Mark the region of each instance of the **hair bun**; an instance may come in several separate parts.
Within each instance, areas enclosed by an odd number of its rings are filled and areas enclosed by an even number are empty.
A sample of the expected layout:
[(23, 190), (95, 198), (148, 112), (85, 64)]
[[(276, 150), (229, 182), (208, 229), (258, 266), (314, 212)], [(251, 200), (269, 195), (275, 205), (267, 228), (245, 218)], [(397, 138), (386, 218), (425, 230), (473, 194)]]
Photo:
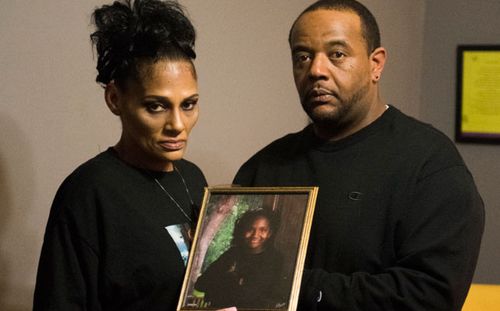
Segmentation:
[(122, 76), (130, 74), (131, 66), (140, 58), (150, 58), (155, 59), (166, 57), (192, 59), (196, 58), (194, 47), (196, 35), (194, 27), (186, 16), (181, 5), (174, 1), (146, 0), (135, 0), (131, 6), (131, 0), (116, 1), (110, 5), (105, 5), (95, 10), (93, 14), (93, 21), (97, 30), (91, 34), (91, 39), (95, 46), (98, 54), (98, 62), (97, 66), (98, 74), (96, 81), (106, 84), (115, 79), (117, 75)]

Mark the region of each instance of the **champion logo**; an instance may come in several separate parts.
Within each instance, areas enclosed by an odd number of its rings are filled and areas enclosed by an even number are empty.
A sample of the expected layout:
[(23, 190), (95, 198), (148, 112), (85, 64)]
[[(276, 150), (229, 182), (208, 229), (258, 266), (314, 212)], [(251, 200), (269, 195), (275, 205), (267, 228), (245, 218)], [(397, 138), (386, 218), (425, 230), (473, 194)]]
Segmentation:
[(357, 201), (361, 200), (363, 196), (363, 193), (358, 191), (353, 191), (351, 192), (350, 192), (348, 196), (350, 200)]

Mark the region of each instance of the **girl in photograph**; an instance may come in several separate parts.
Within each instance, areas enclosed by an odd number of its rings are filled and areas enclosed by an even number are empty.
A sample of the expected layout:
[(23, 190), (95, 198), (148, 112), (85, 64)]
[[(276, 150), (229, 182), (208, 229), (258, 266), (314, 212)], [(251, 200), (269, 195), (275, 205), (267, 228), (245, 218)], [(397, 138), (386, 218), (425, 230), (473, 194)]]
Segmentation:
[(255, 308), (260, 309), (280, 307), (285, 305), (282, 301), (286, 301), (282, 295), (282, 286), (283, 279), (281, 271), (283, 264), (283, 257), (274, 247), (274, 238), (277, 231), (277, 221), (272, 212), (262, 209), (251, 209), (244, 213), (235, 223), (231, 247), (209, 266), (200, 276), (197, 280), (195, 286), (196, 291), (204, 293), (204, 302), (212, 307), (222, 307), (235, 306), (239, 308)]

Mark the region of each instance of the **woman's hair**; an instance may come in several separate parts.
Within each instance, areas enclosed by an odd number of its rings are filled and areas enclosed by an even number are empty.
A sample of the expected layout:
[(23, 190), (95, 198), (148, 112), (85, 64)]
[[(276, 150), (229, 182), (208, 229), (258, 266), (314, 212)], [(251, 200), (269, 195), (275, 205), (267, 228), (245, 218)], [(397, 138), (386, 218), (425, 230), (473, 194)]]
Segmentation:
[(265, 244), (272, 244), (273, 242), (276, 231), (278, 225), (277, 220), (273, 212), (265, 209), (260, 208), (258, 209), (251, 209), (247, 211), (236, 221), (233, 232), (232, 245), (235, 246), (243, 246), (245, 240), (244, 236), (246, 231), (250, 229), (254, 221), (259, 218), (264, 218), (268, 220), (270, 231), (271, 229), (272, 234), (270, 238)]
[[(106, 85), (113, 80), (120, 86), (124, 86), (127, 79), (139, 79), (139, 65), (146, 63), (154, 63), (160, 60), (167, 60), (176, 61), (183, 60), (191, 63), (196, 57), (194, 50), (195, 39), (196, 35), (194, 27), (186, 16), (182, 7), (176, 1), (146, 0), (121, 0), (94, 10), (92, 17), (92, 21), (96, 28), (95, 32), (90, 35), (91, 40), (96, 49), (98, 57), (97, 66), (98, 74), (96, 78), (96, 82)], [(195, 77), (194, 65), (192, 67), (193, 73)]]

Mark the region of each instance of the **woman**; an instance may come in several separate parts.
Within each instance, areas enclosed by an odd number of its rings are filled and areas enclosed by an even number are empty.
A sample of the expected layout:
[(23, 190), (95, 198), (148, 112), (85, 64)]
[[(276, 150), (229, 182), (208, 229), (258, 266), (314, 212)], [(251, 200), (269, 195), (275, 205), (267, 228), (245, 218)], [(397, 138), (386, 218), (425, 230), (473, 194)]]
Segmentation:
[(223, 307), (234, 306), (241, 308), (270, 309), (278, 307), (283, 308), (286, 300), (283, 296), (285, 281), (281, 272), (283, 261), (282, 255), (273, 246), (276, 229), (276, 220), (272, 212), (263, 209), (247, 210), (237, 221), (233, 231), (232, 246), (210, 265), (197, 280), (195, 286), (196, 291), (204, 293), (203, 302), (213, 307)]
[(96, 31), (90, 36), (97, 50), (97, 81), (104, 86), (106, 103), (112, 113), (120, 118), (122, 125), (121, 136), (117, 144), (80, 166), (63, 182), (54, 199), (46, 230), (38, 271), (33, 310), (175, 310), (185, 269), (185, 261), (180, 251), (189, 247), (177, 239), (178, 229), (194, 226), (206, 181), (200, 169), (192, 163), (182, 159), (190, 132), (198, 118), (198, 95), (196, 73), (193, 65), (195, 30), (179, 5), (173, 2), (138, 0), (133, 2), (124, 0), (94, 10), (93, 19)]

